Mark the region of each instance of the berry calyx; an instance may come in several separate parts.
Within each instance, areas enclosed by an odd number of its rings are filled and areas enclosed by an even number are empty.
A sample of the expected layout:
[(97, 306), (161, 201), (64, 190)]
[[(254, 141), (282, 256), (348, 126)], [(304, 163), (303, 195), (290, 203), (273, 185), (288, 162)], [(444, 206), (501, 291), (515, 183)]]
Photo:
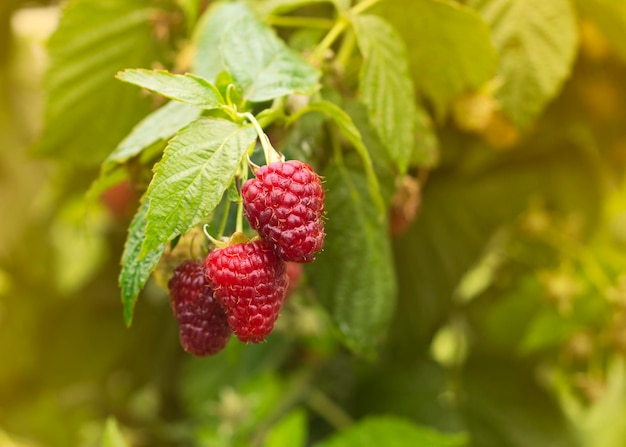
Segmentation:
[(206, 280), (203, 262), (187, 260), (177, 267), (168, 283), (170, 294), (170, 303), (175, 317), (179, 325), (179, 337), (181, 345), (186, 352), (198, 357), (215, 354), (223, 349), (227, 344), (232, 332), (228, 324), (226, 314), (214, 296), (213, 291)]
[(225, 310), (230, 327), (240, 341), (258, 343), (271, 333), (283, 303), (288, 282), (285, 262), (279, 259), (265, 240), (254, 240), (249, 242), (237, 243), (211, 251), (205, 259), (206, 275), (217, 299)]
[(325, 237), (323, 219), (325, 194), (319, 177), (308, 164), (295, 160), (284, 162), (273, 162), (256, 170), (255, 176), (244, 183), (242, 190), (244, 213), (250, 224), (271, 246), (281, 259), (292, 262), (304, 263), (313, 262), (315, 254), (322, 250)]

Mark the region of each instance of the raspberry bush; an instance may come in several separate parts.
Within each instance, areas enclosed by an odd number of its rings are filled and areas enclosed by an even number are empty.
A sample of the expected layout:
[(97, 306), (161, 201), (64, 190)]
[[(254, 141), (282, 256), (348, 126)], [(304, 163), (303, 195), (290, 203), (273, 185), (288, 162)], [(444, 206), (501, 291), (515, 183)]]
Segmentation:
[(0, 10), (0, 313), (0, 445), (84, 446), (315, 447), (383, 446), (448, 447), (624, 447), (626, 434), (620, 419), (626, 408), (626, 294), (625, 107), (626, 11), (619, 1), (597, 0), (58, 0), (9, 0)]

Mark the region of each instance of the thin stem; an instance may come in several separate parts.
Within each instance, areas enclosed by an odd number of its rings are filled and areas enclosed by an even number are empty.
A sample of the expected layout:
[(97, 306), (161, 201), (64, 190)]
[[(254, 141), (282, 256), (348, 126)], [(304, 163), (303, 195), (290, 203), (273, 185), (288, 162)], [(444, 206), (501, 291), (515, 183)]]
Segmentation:
[(256, 119), (250, 112), (246, 112), (239, 115), (246, 117), (253, 125), (257, 133), (261, 143), (264, 153), (266, 164), (281, 160), (282, 158), (272, 146), (269, 139)]
[(356, 37), (355, 33), (351, 30), (346, 32), (346, 33), (339, 49), (336, 59), (336, 62), (343, 72), (347, 66), (354, 49), (356, 42)]
[(254, 116), (250, 112), (246, 112), (242, 114), (251, 122), (255, 129), (257, 133), (261, 143), (264, 153), (266, 161), (269, 165), (270, 143), (260, 125)]
[(218, 231), (218, 235), (217, 237), (219, 240), (223, 236), (228, 219), (228, 217), (230, 210), (231, 203), (230, 200), (227, 200), (225, 206), (224, 213), (222, 217)]
[(240, 200), (238, 203), (237, 213), (236, 230), (237, 233), (242, 233), (243, 231), (243, 200)]
[(329, 422), (332, 426), (338, 430), (346, 429), (354, 423), (352, 417), (342, 408), (320, 391), (314, 389), (310, 391), (307, 403), (312, 409)]
[[(241, 233), (243, 232), (243, 202), (240, 191), (237, 211), (236, 232)], [(247, 181), (249, 169), (247, 161), (249, 159), (246, 157), (241, 160), (241, 164), (240, 168), (241, 174), (240, 179), (241, 185)], [(240, 189), (238, 187), (238, 192)]]
[(308, 17), (286, 16), (269, 16), (266, 21), (269, 25), (281, 27), (294, 27), (313, 28), (330, 29), (334, 23), (331, 19)]
[(235, 109), (235, 107), (232, 101), (232, 97), (231, 92), (236, 88), (234, 84), (230, 84), (227, 86), (226, 95), (227, 104), (234, 109)]
[(333, 44), (336, 40), (347, 27), (349, 23), (347, 19), (342, 17), (337, 20), (333, 26), (323, 39), (317, 46), (314, 50), (311, 57), (315, 60), (321, 61), (324, 57), (325, 53)]
[(373, 6), (381, 0), (363, 0), (350, 9), (350, 13), (354, 15), (357, 15), (362, 13)]

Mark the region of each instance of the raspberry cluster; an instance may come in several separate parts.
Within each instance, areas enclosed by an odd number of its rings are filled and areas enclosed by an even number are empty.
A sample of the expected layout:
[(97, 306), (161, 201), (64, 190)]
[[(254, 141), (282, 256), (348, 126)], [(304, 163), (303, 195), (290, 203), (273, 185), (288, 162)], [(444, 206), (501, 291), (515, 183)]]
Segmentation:
[(208, 254), (204, 262), (188, 261), (178, 267), (169, 283), (173, 312), (179, 322), (181, 343), (186, 351), (198, 356), (216, 353), (225, 346), (232, 331), (241, 342), (261, 343), (272, 331), (286, 296), (292, 291), (301, 272), (300, 263), (312, 262), (316, 253), (322, 249), (325, 235), (323, 226), (324, 192), (320, 178), (308, 164), (298, 161), (273, 162), (258, 169), (254, 178), (248, 180), (242, 187), (243, 206), (246, 217), (261, 238), (242, 241), (240, 236), (233, 237), (228, 245), (215, 249)]

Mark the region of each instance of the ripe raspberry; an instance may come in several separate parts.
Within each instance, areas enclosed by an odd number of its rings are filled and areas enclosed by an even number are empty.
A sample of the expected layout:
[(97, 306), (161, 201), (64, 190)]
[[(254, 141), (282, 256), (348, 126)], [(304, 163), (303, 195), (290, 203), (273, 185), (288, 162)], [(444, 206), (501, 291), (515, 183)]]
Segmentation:
[(168, 283), (170, 294), (170, 303), (175, 317), (179, 324), (179, 336), (180, 342), (185, 351), (199, 357), (215, 354), (225, 347), (231, 335), (231, 330), (228, 324), (225, 312), (214, 297), (213, 292), (206, 280), (203, 263), (199, 261), (185, 261), (176, 268), (172, 277)]
[(258, 169), (254, 178), (248, 180), (242, 187), (242, 194), (245, 214), (252, 227), (265, 239), (269, 242), (279, 257), (286, 261), (305, 263), (312, 262), (315, 254), (322, 249), (325, 236), (322, 219), (325, 195), (320, 178), (308, 164), (295, 160), (284, 162), (275, 162)]
[(284, 261), (278, 258), (265, 240), (257, 240), (250, 242), (233, 244), (210, 252), (205, 261), (207, 279), (213, 288), (216, 297), (225, 309), (231, 329), (242, 342), (260, 343), (271, 333), (283, 303), (288, 280)]

